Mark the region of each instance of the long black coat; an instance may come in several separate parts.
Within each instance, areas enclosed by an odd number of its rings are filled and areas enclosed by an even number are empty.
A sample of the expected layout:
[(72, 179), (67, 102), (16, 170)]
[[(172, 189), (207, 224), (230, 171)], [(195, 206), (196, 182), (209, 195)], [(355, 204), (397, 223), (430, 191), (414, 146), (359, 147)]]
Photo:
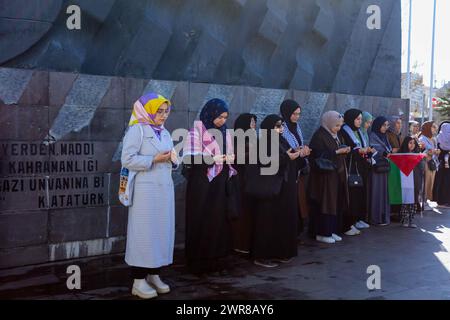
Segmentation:
[(227, 211), (227, 205), (228, 201), (226, 189), (229, 172), (228, 166), (224, 166), (222, 172), (210, 182), (208, 181), (207, 174), (208, 165), (204, 164), (195, 164), (191, 167), (188, 178), (185, 201), (186, 209), (186, 228), (185, 249), (187, 264), (190, 270), (195, 273), (200, 273), (220, 270), (224, 267), (220, 260), (224, 258), (231, 252), (232, 245), (231, 221)]
[(279, 150), (277, 150), (279, 157), (279, 169), (278, 174), (283, 177), (283, 181), (280, 194), (274, 198), (268, 199), (259, 199), (253, 202), (255, 205), (253, 209), (253, 218), (254, 224), (251, 250), (251, 254), (254, 259), (287, 259), (297, 255), (298, 212), (297, 187), (297, 177), (298, 173), (296, 160), (291, 160), (286, 153), (289, 148), (287, 141), (281, 137)]
[(450, 169), (445, 167), (445, 154), (449, 154), (450, 150), (444, 150), (441, 148), (441, 153), (439, 156), (440, 166), (439, 164), (439, 169), (436, 174), (433, 189), (433, 200), (440, 204), (450, 204)]
[(346, 156), (346, 164), (350, 174), (359, 174), (363, 180), (363, 187), (357, 188), (349, 188), (349, 215), (362, 218), (364, 215), (365, 219), (368, 215), (368, 178), (370, 166), (369, 162), (364, 157), (359, 154), (358, 150), (353, 149), (357, 146), (345, 130), (341, 130), (339, 133), (342, 143), (352, 148), (352, 151)]

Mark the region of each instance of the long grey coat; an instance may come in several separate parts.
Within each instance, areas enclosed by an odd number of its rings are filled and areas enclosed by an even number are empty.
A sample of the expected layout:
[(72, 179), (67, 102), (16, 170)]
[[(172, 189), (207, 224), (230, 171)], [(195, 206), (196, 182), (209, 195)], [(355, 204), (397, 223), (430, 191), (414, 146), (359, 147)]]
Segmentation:
[(152, 128), (146, 125), (142, 125), (143, 133), (143, 139), (141, 147), (141, 132), (138, 125), (131, 126), (124, 138), (121, 161), (123, 166), (130, 170), (137, 171), (135, 181), (132, 205), (129, 209), (127, 239), (125, 260), (128, 265), (137, 267), (156, 268), (171, 264), (173, 260), (175, 225), (174, 187), (171, 174), (172, 170), (172, 163), (164, 163), (152, 164), (154, 158), (158, 153), (170, 151), (174, 146), (169, 132), (165, 129), (161, 135), (161, 141), (156, 135)]

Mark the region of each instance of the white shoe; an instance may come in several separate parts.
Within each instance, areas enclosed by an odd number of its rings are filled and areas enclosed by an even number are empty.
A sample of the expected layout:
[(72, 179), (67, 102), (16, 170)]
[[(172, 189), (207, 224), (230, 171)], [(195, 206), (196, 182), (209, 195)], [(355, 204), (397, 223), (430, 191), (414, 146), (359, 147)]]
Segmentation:
[(156, 289), (157, 293), (162, 294), (169, 293), (171, 288), (160, 279), (159, 275), (148, 275), (146, 279), (149, 284)]
[(247, 250), (243, 250), (235, 248), (234, 251), (238, 253), (247, 254), (249, 254), (249, 251)]
[(361, 232), (352, 226), (348, 231), (344, 233), (345, 235), (352, 236), (359, 235), (360, 233)]
[(365, 223), (365, 222), (361, 220), (359, 221), (355, 224), (355, 226), (358, 230), (359, 229), (369, 228), (370, 227), (369, 224)]
[(353, 225), (350, 227), (355, 230), (358, 235), (361, 234), (361, 231)]
[(317, 241), (325, 243), (332, 244), (336, 242), (336, 240), (332, 237), (326, 237), (317, 235), (316, 238)]
[(335, 235), (333, 232), (332, 237), (335, 241), (342, 241), (342, 238), (336, 234)]
[(132, 295), (138, 296), (139, 297), (143, 299), (150, 299), (156, 297), (158, 295), (156, 290), (150, 286), (149, 285), (145, 279), (135, 279), (133, 285), (132, 291)]
[(274, 268), (279, 266), (278, 264), (267, 259), (260, 259), (258, 260), (254, 260), (254, 264), (260, 266), (267, 268)]

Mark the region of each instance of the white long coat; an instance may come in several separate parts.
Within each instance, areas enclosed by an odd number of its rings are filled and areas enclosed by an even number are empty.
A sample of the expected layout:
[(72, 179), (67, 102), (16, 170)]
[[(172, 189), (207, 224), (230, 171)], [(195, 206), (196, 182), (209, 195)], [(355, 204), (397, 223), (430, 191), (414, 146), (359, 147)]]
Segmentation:
[(164, 130), (161, 135), (161, 141), (156, 135), (152, 128), (147, 125), (142, 125), (143, 133), (143, 141), (140, 149), (141, 135), (140, 124), (131, 126), (124, 138), (121, 161), (123, 166), (136, 172), (132, 206), (129, 206), (126, 251), (125, 260), (128, 265), (147, 268), (156, 268), (173, 263), (173, 257), (175, 230), (175, 220), (174, 187), (172, 177), (172, 163), (164, 163), (152, 164), (154, 158), (158, 153), (170, 151), (174, 147), (169, 131)]

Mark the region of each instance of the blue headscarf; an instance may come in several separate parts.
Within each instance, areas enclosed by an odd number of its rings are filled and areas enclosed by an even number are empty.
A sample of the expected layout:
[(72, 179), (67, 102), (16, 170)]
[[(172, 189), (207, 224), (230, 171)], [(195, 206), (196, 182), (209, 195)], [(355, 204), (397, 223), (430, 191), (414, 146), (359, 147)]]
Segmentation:
[(200, 115), (200, 119), (204, 125), (206, 129), (216, 129), (221, 131), (223, 139), (223, 147), (226, 151), (226, 132), (227, 128), (226, 123), (218, 129), (214, 124), (214, 120), (218, 118), (222, 113), (227, 112), (228, 114), (229, 110), (225, 101), (215, 98), (210, 100), (206, 103), (201, 111)]

